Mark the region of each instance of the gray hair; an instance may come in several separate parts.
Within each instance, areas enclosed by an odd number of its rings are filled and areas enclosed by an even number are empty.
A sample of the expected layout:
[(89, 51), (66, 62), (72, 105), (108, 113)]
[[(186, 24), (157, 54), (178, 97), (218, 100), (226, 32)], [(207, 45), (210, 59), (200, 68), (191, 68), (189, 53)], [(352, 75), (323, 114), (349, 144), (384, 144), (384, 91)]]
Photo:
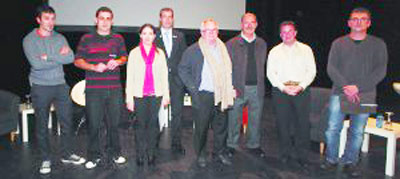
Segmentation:
[(215, 24), (218, 30), (219, 28), (218, 21), (217, 23), (214, 19), (210, 18), (208, 18), (206, 19), (201, 22), (200, 31), (203, 31), (205, 27), (205, 25), (206, 23), (211, 22)]

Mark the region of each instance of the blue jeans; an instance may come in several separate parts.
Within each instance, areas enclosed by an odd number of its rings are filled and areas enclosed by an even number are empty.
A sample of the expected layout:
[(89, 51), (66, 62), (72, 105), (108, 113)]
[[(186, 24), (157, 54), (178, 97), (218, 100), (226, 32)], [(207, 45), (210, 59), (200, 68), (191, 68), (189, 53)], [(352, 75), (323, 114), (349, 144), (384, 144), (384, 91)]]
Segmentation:
[[(343, 121), (346, 115), (345, 113), (341, 112), (340, 105), (340, 100), (338, 95), (332, 95), (330, 98), (329, 110), (328, 127), (325, 133), (326, 137), (327, 147), (326, 156), (326, 160), (331, 163), (338, 163), (339, 159), (338, 155), (339, 149), (340, 134), (343, 127)], [(350, 114), (350, 126), (348, 130), (348, 134), (344, 154), (341, 159), (343, 163), (348, 164), (354, 164), (358, 163), (359, 155), (363, 139), (363, 135), (365, 127), (369, 114), (367, 113), (361, 113), (359, 114)]]

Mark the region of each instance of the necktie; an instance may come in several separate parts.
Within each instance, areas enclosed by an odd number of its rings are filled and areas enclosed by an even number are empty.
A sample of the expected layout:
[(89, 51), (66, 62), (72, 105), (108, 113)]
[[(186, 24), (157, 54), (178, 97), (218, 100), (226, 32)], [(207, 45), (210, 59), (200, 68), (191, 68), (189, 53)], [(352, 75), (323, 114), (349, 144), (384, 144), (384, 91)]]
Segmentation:
[(171, 48), (171, 44), (169, 34), (170, 33), (166, 32), (164, 34), (164, 43), (168, 58), (170, 56)]

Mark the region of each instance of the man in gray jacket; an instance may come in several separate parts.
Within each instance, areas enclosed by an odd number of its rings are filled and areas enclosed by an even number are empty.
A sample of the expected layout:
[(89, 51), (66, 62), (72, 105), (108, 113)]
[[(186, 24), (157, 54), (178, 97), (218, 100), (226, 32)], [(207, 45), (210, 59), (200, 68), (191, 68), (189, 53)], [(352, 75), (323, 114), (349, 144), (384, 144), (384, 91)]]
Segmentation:
[(265, 66), (267, 50), (267, 44), (263, 39), (255, 34), (255, 30), (257, 26), (257, 21), (256, 16), (252, 13), (247, 13), (242, 16), (241, 23), (241, 34), (229, 40), (226, 45), (232, 61), (232, 82), (237, 94), (234, 104), (233, 109), (229, 111), (228, 132), (227, 147), (228, 145), (228, 155), (232, 156), (238, 147), (239, 134), (240, 128), (240, 123), (242, 116), (243, 107), (247, 106), (249, 111), (248, 129), (246, 133), (247, 140), (246, 143), (246, 147), (250, 153), (262, 158), (266, 156), (260, 145), (260, 120), (262, 115), (265, 90)]
[(72, 109), (72, 103), (69, 97), (69, 91), (70, 87), (66, 84), (64, 77), (63, 65), (72, 63), (74, 59), (74, 55), (67, 42), (64, 36), (52, 30), (54, 29), (56, 15), (53, 8), (45, 5), (38, 8), (37, 13), (36, 20), (40, 28), (36, 28), (23, 39), (23, 46), (24, 52), (31, 66), (31, 70), (29, 76), (33, 106), (35, 111), (36, 125), (36, 135), (38, 142), (39, 150), (42, 157), (42, 162), (39, 172), (42, 174), (47, 174), (51, 172), (51, 163), (49, 154), (51, 147), (49, 143), (49, 134), (47, 128), (50, 107), (53, 102), (57, 112), (57, 118), (61, 125), (61, 130), (62, 148), (63, 152), (61, 162), (65, 163), (82, 164), (86, 161), (84, 158), (72, 153), (72, 135), (71, 131)]

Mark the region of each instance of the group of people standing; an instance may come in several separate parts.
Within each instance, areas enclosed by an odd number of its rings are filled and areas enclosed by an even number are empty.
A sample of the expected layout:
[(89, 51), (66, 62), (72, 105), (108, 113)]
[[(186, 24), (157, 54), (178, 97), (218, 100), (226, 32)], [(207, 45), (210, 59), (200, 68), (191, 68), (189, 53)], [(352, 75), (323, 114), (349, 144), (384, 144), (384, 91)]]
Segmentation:
[[(146, 161), (149, 166), (155, 166), (159, 131), (158, 114), (159, 108), (171, 105), (172, 117), (171, 151), (184, 155), (185, 149), (181, 142), (182, 130), (182, 113), (185, 91), (190, 92), (194, 125), (193, 134), (193, 145), (199, 167), (207, 167), (207, 139), (208, 129), (213, 128), (213, 158), (225, 165), (232, 165), (231, 158), (239, 148), (240, 126), (243, 107), (247, 106), (249, 111), (248, 129), (246, 133), (245, 149), (257, 157), (264, 158), (266, 154), (261, 147), (260, 140), (265, 91), (265, 77), (272, 83), (272, 99), (276, 116), (276, 124), (278, 131), (280, 160), (284, 163), (294, 161), (304, 168), (308, 169), (310, 92), (309, 87), (316, 75), (316, 64), (312, 49), (296, 39), (297, 31), (296, 24), (292, 21), (284, 21), (279, 25), (282, 42), (271, 49), (267, 57), (267, 43), (254, 33), (258, 25), (255, 13), (245, 13), (241, 19), (241, 33), (225, 43), (218, 38), (218, 23), (210, 18), (204, 20), (200, 26), (201, 37), (193, 44), (188, 47), (183, 33), (173, 28), (174, 12), (171, 8), (160, 9), (160, 28), (156, 29), (152, 24), (145, 24), (139, 29), (140, 43), (128, 53), (122, 36), (112, 31), (113, 13), (109, 7), (101, 7), (96, 12), (96, 30), (82, 36), (75, 55), (62, 35), (53, 30), (55, 23), (55, 10), (49, 6), (40, 6), (36, 18), (39, 26), (25, 37), (23, 43), (24, 51), (31, 66), (30, 80), (32, 97), (38, 129), (37, 134), (42, 160), (40, 173), (45, 174), (51, 172), (50, 148), (46, 127), (51, 102), (55, 104), (58, 119), (61, 123), (63, 154), (61, 161), (65, 163), (84, 164), (87, 169), (95, 168), (103, 159), (119, 164), (125, 163), (126, 159), (121, 153), (118, 125), (121, 115), (122, 106), (136, 113), (137, 126), (135, 130), (136, 152), (136, 164), (141, 167)], [(335, 40), (332, 45), (328, 61), (328, 73), (333, 83), (332, 95), (330, 101), (328, 127), (326, 132), (327, 144), (326, 160), (321, 164), (320, 169), (330, 170), (339, 164), (338, 150), (339, 136), (343, 120), (347, 113), (351, 116), (350, 136), (342, 159), (346, 169), (352, 177), (360, 174), (356, 166), (362, 139), (362, 135), (369, 113), (374, 110), (362, 104), (375, 103), (376, 85), (385, 77), (387, 61), (387, 52), (385, 43), (379, 38), (366, 34), (371, 22), (370, 12), (363, 8), (356, 8), (351, 12), (348, 22), (350, 33)], [(73, 138), (71, 134), (71, 101), (68, 96), (69, 88), (64, 79), (63, 64), (73, 63), (79, 68), (86, 71), (86, 113), (88, 121), (88, 137), (87, 160), (74, 153), (71, 144)], [(102, 157), (99, 137), (100, 125), (103, 121), (106, 128), (106, 158)], [(127, 63), (125, 96), (120, 81), (120, 66)]]

